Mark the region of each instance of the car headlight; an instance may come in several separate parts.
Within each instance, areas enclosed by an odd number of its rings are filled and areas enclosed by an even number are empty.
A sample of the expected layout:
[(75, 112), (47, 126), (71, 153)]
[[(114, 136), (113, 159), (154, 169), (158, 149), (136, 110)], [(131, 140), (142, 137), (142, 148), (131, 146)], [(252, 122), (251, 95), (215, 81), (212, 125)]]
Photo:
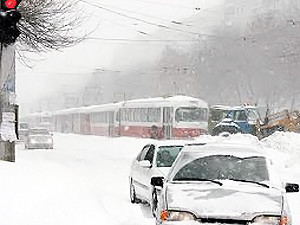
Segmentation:
[(166, 221), (179, 221), (194, 220), (196, 219), (194, 215), (191, 213), (187, 212), (175, 211), (171, 211), (163, 210), (161, 213), (161, 217), (160, 215), (161, 220)]
[(53, 141), (50, 137), (47, 141), (47, 143), (51, 144)]
[(37, 143), (37, 141), (33, 139), (30, 139), (30, 142), (33, 143)]
[(289, 224), (288, 219), (287, 217), (283, 217), (267, 216), (260, 216), (258, 217), (253, 220), (253, 224), (258, 225), (287, 225)]

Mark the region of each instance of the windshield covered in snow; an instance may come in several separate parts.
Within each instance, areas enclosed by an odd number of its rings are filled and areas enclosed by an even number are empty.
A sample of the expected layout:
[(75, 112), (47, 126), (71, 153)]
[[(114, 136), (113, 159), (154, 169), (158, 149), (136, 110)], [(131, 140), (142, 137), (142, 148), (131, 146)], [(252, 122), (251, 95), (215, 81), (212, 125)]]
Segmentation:
[(28, 135), (50, 135), (49, 131), (46, 129), (31, 129), (28, 131)]
[(222, 180), (231, 179), (253, 181), (257, 182), (269, 180), (269, 175), (268, 173), (266, 161), (264, 157), (256, 157), (258, 156), (251, 157), (241, 158), (229, 155), (212, 155), (195, 159), (182, 166), (174, 176), (173, 175), (172, 181), (206, 180), (204, 179), (215, 180)]
[(157, 155), (156, 161), (157, 167), (168, 167), (172, 166), (172, 165), (176, 158), (179, 153), (183, 147), (184, 146), (160, 146), (158, 150)]
[(175, 117), (176, 122), (200, 122), (204, 121), (207, 122), (208, 116), (208, 110), (204, 108), (186, 107), (181, 107), (176, 110)]

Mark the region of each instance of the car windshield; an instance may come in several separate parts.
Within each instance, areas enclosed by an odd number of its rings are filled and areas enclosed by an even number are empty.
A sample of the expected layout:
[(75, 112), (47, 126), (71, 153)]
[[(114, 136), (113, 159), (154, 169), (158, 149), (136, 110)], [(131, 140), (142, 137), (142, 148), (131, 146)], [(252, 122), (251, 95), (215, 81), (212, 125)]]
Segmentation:
[(248, 119), (251, 121), (257, 121), (255, 120), (260, 119), (260, 115), (258, 109), (254, 108), (248, 108), (247, 111), (248, 115)]
[(211, 121), (215, 121), (217, 122), (222, 120), (227, 114), (227, 111), (229, 110), (223, 109), (211, 109), (210, 111), (209, 118)]
[(157, 167), (171, 167), (177, 156), (183, 147), (184, 146), (160, 146), (158, 149), (156, 161)]
[(208, 110), (204, 108), (186, 107), (181, 107), (176, 110), (175, 118), (176, 122), (196, 122), (207, 121), (208, 117)]
[(33, 129), (29, 130), (28, 134), (31, 135), (41, 135), (39, 134), (45, 135), (49, 135), (49, 133), (47, 129)]
[(229, 155), (214, 155), (198, 158), (184, 165), (175, 175), (172, 180), (174, 181), (193, 180), (224, 180), (228, 179), (233, 180), (244, 180), (257, 182), (269, 180), (269, 176), (267, 168), (266, 161), (264, 157), (251, 157), (241, 158)]

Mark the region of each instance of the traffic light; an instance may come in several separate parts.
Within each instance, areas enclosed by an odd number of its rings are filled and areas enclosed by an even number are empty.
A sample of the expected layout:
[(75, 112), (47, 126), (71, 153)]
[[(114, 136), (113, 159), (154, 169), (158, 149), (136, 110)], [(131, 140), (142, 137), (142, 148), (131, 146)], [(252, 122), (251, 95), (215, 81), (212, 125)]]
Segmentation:
[(4, 11), (10, 10), (14, 10), (17, 9), (18, 6), (21, 1), (22, 0), (1, 0), (1, 9)]
[(19, 35), (20, 35), (20, 32), (17, 26), (17, 24), (21, 18), (21, 14), (17, 10), (17, 8), (21, 0), (0, 0), (1, 1), (0, 22), (0, 43), (8, 45), (14, 43)]

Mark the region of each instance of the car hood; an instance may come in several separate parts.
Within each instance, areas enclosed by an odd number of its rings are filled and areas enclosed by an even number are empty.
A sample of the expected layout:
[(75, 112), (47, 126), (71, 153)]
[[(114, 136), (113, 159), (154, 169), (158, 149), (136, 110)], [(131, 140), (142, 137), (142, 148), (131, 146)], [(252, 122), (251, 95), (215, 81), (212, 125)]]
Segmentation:
[(43, 140), (53, 139), (52, 138), (52, 136), (50, 135), (31, 135), (27, 137), (30, 139)]
[(282, 195), (280, 189), (262, 187), (255, 184), (235, 182), (223, 183), (223, 187), (217, 184), (205, 182), (201, 182), (201, 184), (174, 184), (168, 183), (166, 187), (167, 195), (167, 201), (168, 209), (171, 210), (187, 211), (195, 214), (197, 218), (206, 217), (204, 218), (227, 219), (235, 219), (252, 220), (255, 216), (264, 214), (267, 215), (281, 215)]

